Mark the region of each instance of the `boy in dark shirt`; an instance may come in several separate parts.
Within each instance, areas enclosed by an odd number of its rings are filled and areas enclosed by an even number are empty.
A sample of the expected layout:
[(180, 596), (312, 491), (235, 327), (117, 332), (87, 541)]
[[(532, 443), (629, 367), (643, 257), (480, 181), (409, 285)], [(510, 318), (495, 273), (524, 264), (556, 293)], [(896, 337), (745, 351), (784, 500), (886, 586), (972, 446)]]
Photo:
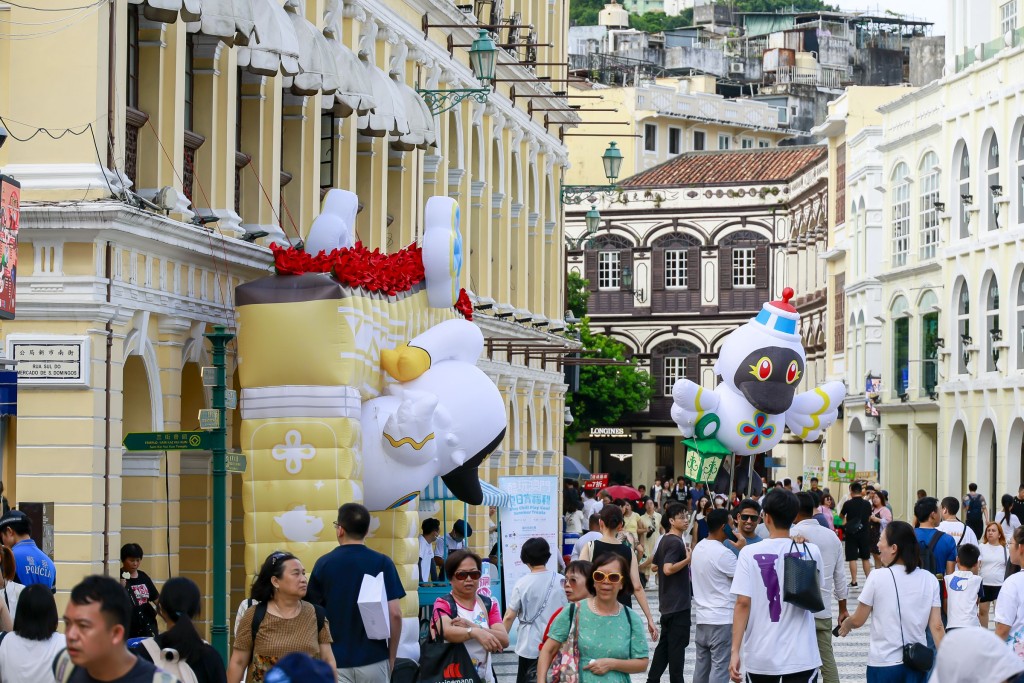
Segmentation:
[(851, 580), (851, 586), (857, 586), (857, 559), (861, 561), (865, 579), (871, 570), (869, 565), (870, 549), (869, 519), (872, 513), (872, 504), (862, 497), (863, 487), (859, 482), (855, 482), (850, 485), (851, 498), (844, 503), (840, 512), (844, 520), (845, 533), (844, 538), (846, 559), (849, 564)]

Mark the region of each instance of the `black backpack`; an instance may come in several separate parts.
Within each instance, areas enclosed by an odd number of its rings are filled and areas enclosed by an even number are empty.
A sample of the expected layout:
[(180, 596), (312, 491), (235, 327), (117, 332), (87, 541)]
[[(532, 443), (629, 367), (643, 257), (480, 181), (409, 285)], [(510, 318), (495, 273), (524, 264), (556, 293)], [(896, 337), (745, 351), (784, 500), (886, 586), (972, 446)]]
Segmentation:
[(982, 517), (982, 498), (980, 494), (967, 497), (968, 499), (966, 515), (967, 519), (973, 521), (981, 521)]

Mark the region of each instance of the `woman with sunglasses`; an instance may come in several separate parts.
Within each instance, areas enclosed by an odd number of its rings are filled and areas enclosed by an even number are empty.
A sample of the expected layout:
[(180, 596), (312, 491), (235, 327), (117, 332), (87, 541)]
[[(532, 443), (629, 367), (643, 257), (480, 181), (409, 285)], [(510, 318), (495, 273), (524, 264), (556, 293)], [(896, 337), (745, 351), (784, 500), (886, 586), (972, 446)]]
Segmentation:
[[(329, 624), (325, 617), (319, 629), (316, 608), (303, 600), (307, 591), (306, 572), (300, 560), (291, 553), (278, 551), (270, 555), (263, 564), (251, 588), (251, 599), (257, 603), (246, 611), (239, 622), (227, 671), (227, 683), (240, 683), (244, 674), (249, 682), (263, 681), (266, 673), (285, 655), (295, 652), (301, 652), (320, 659), (336, 669), (336, 663), (331, 646), (332, 640)], [(262, 611), (265, 602), (265, 613), (253, 639), (253, 620), (258, 610)]]
[(581, 683), (630, 683), (630, 674), (646, 672), (648, 664), (648, 648), (641, 620), (635, 612), (618, 601), (618, 593), (628, 577), (629, 567), (625, 558), (619, 554), (606, 552), (598, 555), (587, 580), (588, 591), (594, 596), (579, 602), (570, 622), (570, 610), (563, 609), (552, 625), (538, 665), (538, 683), (544, 683), (553, 654), (570, 637), (577, 637)]
[(451, 593), (436, 600), (433, 606), (432, 628), (435, 635), (443, 634), (444, 640), (453, 643), (464, 643), (480, 679), (486, 683), (495, 683), (491, 660), (492, 653), (501, 652), (509, 643), (509, 638), (501, 617), (496, 600), (476, 594), (480, 583), (482, 560), (474, 553), (463, 550), (451, 552), (445, 562), (445, 572), (451, 579)]

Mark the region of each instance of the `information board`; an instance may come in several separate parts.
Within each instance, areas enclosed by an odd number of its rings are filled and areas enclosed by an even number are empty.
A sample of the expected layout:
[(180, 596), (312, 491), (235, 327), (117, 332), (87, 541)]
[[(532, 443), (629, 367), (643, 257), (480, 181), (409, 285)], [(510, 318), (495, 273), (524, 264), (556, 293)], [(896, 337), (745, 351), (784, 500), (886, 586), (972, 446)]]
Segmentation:
[(503, 563), (502, 576), (505, 593), (509, 596), (519, 578), (529, 573), (530, 569), (519, 559), (522, 543), (531, 538), (540, 537), (546, 539), (553, 553), (546, 566), (553, 571), (557, 569), (557, 557), (561, 549), (559, 534), (561, 526), (561, 516), (559, 512), (559, 479), (554, 476), (503, 476), (498, 478), (498, 487), (510, 496), (509, 505), (500, 509), (500, 525)]

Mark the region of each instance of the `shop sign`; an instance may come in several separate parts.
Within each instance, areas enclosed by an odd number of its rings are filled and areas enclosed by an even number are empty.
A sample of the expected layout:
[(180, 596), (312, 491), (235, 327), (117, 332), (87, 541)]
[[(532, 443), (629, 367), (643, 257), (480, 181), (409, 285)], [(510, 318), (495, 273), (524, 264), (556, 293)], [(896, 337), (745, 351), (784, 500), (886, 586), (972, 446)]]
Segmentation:
[(591, 439), (600, 438), (630, 438), (631, 436), (630, 432), (624, 428), (620, 427), (592, 427), (590, 430), (589, 435)]
[(44, 385), (73, 386), (87, 386), (89, 379), (89, 346), (87, 337), (12, 334), (7, 337), (7, 357), (15, 361), (19, 384), (23, 386)]
[(585, 482), (583, 486), (584, 490), (599, 490), (608, 486), (609, 475), (606, 473), (595, 473), (591, 475), (591, 479)]
[(0, 319), (15, 319), (15, 288), (18, 247), (18, 235), (20, 220), (20, 184), (15, 180), (7, 176), (0, 175)]
[(852, 462), (838, 461), (829, 461), (829, 471), (828, 480), (843, 483), (851, 483), (857, 478), (856, 463)]

